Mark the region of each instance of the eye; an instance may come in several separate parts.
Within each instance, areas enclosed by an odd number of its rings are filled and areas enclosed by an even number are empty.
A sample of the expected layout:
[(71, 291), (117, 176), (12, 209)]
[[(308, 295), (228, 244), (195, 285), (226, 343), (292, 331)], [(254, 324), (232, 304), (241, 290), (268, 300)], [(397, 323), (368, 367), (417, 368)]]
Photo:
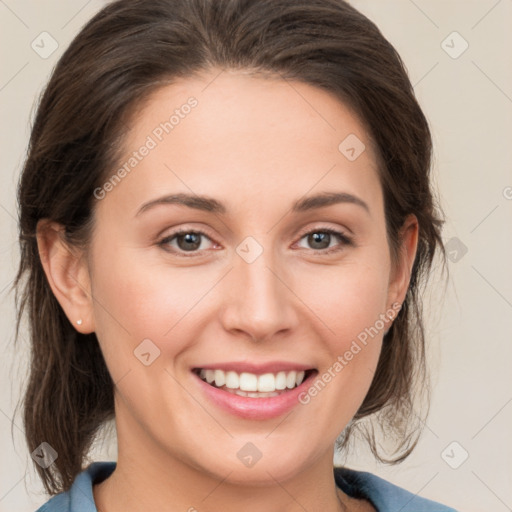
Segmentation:
[[(206, 233), (197, 230), (181, 229), (161, 239), (158, 243), (165, 251), (171, 252), (179, 256), (189, 257), (196, 256), (202, 251), (207, 249), (203, 243), (204, 239), (209, 240), (215, 247), (219, 247)], [(300, 238), (299, 242), (305, 238), (311, 249), (322, 254), (328, 254), (342, 250), (344, 246), (349, 246), (354, 245), (350, 237), (339, 231), (326, 227), (324, 228), (317, 228), (306, 233)], [(332, 245), (337, 239), (339, 244)]]
[[(307, 242), (312, 250), (320, 251), (324, 254), (328, 254), (342, 250), (344, 246), (354, 245), (352, 239), (340, 231), (335, 230), (331, 228), (318, 228), (305, 233), (300, 240), (306, 239), (306, 244)], [(336, 238), (339, 243), (333, 246), (331, 242), (336, 242)]]
[[(206, 249), (203, 243), (203, 238), (211, 241), (207, 234), (201, 231), (183, 229), (175, 232), (165, 237), (158, 242), (158, 245), (162, 247), (166, 250), (174, 253), (180, 256), (195, 256), (195, 253)], [(190, 255), (182, 253), (192, 253)]]

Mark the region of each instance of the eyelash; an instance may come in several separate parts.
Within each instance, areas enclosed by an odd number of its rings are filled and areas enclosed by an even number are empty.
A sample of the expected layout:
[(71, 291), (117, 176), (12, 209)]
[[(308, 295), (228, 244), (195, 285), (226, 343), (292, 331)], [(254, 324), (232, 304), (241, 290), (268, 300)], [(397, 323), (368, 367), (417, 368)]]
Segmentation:
[[(343, 250), (343, 246), (354, 246), (354, 241), (343, 232), (327, 227), (319, 227), (304, 233), (300, 236), (299, 241), (309, 235), (316, 233), (327, 233), (336, 236), (342, 242), (337, 246), (326, 249), (309, 249), (313, 251), (318, 252), (322, 255), (326, 255)], [(168, 243), (180, 235), (185, 234), (192, 234), (204, 236), (213, 242), (206, 232), (195, 230), (184, 228), (186, 229), (180, 229), (161, 239), (157, 244), (158, 246), (162, 247), (165, 251), (170, 252), (180, 257), (197, 257), (200, 251), (190, 251), (188, 254), (184, 251), (169, 250)]]

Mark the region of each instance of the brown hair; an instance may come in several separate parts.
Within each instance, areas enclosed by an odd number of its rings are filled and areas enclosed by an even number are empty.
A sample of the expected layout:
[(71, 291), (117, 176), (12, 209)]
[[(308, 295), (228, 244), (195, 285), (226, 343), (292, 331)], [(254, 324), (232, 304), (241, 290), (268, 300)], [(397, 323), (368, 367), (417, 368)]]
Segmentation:
[[(114, 416), (113, 384), (94, 333), (83, 336), (73, 328), (52, 292), (42, 266), (36, 240), (37, 221), (44, 218), (63, 224), (69, 245), (86, 249), (92, 233), (95, 198), (92, 192), (110, 177), (119, 157), (120, 141), (133, 112), (157, 90), (177, 77), (186, 77), (214, 68), (242, 69), (306, 83), (333, 93), (355, 111), (368, 130), (378, 150), (388, 235), (392, 252), (395, 256), (405, 215), (413, 213), (419, 221), (419, 243), (406, 300), (385, 339), (374, 380), (362, 406), (337, 445), (343, 447), (360, 419), (371, 415), (385, 432), (398, 432), (394, 461), (402, 460), (413, 449), (419, 430), (406, 430), (413, 413), (414, 383), (424, 375), (424, 337), (419, 286), (431, 267), (436, 249), (444, 253), (440, 233), (441, 224), (430, 185), (431, 135), (399, 55), (371, 21), (343, 0), (120, 0), (107, 5), (87, 23), (60, 58), (38, 106), (18, 190), (21, 260), (15, 281), (17, 312), (17, 338), (23, 311), (27, 310), (30, 330), (31, 358), (29, 379), (23, 403), (26, 438), (30, 452), (45, 440), (58, 452), (58, 458), (47, 470), (35, 465), (49, 494), (68, 489), (77, 475), (100, 427)], [(380, 457), (372, 430), (365, 431), (375, 456)]]

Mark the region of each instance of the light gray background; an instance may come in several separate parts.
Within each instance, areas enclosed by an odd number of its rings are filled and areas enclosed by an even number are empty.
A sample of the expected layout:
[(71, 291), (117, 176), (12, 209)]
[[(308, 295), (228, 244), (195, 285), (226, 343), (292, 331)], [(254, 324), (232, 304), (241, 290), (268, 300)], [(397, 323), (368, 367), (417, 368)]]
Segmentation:
[[(435, 175), (447, 221), (444, 234), (449, 250), (450, 284), (434, 286), (429, 298), (429, 355), (434, 390), (431, 410), (422, 439), (415, 453), (402, 465), (391, 467), (375, 464), (363, 447), (347, 461), (353, 468), (369, 470), (410, 490), (467, 512), (512, 510), (512, 392), (510, 367), (512, 348), (512, 73), (510, 58), (512, 46), (512, 0), (352, 0), (352, 4), (374, 20), (403, 57), (421, 104), (431, 124), (435, 143)], [(1, 40), (0, 102), (2, 159), (0, 197), (1, 265), (0, 284), (1, 299), (0, 420), (0, 511), (33, 511), (46, 500), (24, 443), (21, 418), (15, 409), (26, 374), (27, 355), (13, 346), (14, 322), (14, 297), (8, 292), (18, 263), (15, 187), (24, 157), (35, 101), (60, 55), (79, 29), (103, 5), (103, 1), (0, 0)], [(46, 30), (59, 44), (55, 52), (43, 60), (30, 46)], [(95, 447), (90, 457), (95, 460), (114, 460), (117, 454), (114, 440)], [(11, 418), (15, 418), (11, 437)]]

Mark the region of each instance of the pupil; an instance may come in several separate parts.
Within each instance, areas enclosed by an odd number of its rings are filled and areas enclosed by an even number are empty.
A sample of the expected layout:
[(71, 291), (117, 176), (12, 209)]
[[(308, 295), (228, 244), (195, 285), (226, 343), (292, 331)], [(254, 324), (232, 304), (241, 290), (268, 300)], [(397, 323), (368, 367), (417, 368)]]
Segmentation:
[[(313, 233), (310, 237), (310, 242), (313, 246), (315, 248), (321, 249), (326, 248), (329, 246), (330, 238), (330, 234), (328, 233)], [(315, 244), (320, 244), (320, 247), (318, 246), (315, 247)]]
[[(187, 233), (183, 235), (179, 235), (177, 239), (179, 248), (184, 250), (197, 249), (200, 245), (200, 235), (193, 233)], [(182, 241), (190, 245), (183, 245)]]

